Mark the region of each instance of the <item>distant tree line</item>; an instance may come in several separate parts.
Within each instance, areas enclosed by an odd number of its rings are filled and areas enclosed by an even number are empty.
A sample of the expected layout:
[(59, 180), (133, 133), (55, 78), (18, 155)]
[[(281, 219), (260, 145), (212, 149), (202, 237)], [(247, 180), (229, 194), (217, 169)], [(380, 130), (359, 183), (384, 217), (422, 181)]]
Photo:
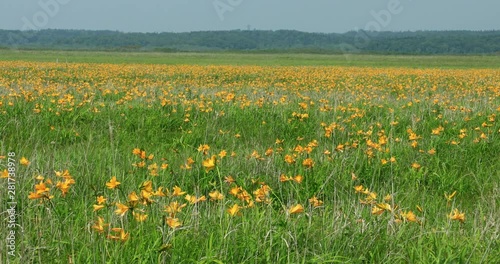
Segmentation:
[(317, 53), (370, 53), (393, 54), (500, 54), (500, 31), (447, 31), (379, 32), (355, 31), (340, 34), (334, 33), (311, 33), (289, 30), (278, 30), (274, 31), (262, 30), (201, 31), (197, 32), (175, 33), (127, 33), (115, 31), (62, 30), (46, 29), (48, 30), (28, 31), (0, 30), (0, 48), (7, 49), (39, 49), (62, 50), (104, 50), (127, 51), (161, 51), (166, 52), (189, 51), (235, 51), (258, 52), (294, 52)]

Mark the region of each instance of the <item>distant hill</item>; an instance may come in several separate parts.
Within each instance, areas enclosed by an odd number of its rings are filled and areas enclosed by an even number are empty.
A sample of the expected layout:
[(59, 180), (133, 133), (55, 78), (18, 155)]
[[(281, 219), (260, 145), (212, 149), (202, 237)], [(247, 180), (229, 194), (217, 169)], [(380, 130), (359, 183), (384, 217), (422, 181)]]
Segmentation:
[(205, 31), (182, 33), (127, 33), (114, 31), (58, 30), (26, 31), (0, 30), (0, 48), (7, 49), (39, 49), (62, 50), (105, 50), (128, 51), (161, 51), (165, 52), (188, 51), (234, 51), (257, 52), (293, 52), (316, 53), (369, 53), (392, 54), (500, 54), (500, 31), (427, 31), (405, 32), (376, 32), (354, 31), (341, 34), (333, 33), (311, 33), (288, 30), (267, 31), (260, 30)]

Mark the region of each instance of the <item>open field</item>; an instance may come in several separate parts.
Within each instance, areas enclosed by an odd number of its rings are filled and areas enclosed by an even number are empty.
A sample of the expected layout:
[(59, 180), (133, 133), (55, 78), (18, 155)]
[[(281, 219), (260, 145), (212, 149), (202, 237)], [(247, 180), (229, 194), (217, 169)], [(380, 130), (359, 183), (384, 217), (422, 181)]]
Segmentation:
[(248, 65), (271, 66), (330, 66), (383, 67), (428, 68), (460, 68), (464, 69), (473, 68), (500, 68), (500, 56), (489, 55), (485, 56), (418, 56), (346, 54), (331, 55), (313, 54), (270, 54), (248, 53), (161, 53), (145, 52), (141, 53), (125, 52), (45, 51), (35, 51), (0, 49), (0, 59), (6, 61), (31, 61), (35, 62), (86, 63), (151, 64), (160, 64), (175, 65), (179, 64), (202, 65)]
[(500, 263), (500, 75), (496, 57), (448, 57), (443, 58), (361, 56), (354, 62), (330, 55), (306, 55), (162, 54), (62, 53), (46, 52), (40, 53), (1, 51), (0, 66), (0, 213), (0, 263), (190, 263)]

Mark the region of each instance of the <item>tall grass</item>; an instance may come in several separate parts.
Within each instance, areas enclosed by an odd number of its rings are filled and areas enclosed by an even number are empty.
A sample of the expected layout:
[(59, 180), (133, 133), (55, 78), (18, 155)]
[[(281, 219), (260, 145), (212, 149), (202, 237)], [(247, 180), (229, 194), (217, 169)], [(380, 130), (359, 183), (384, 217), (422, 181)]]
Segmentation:
[[(206, 87), (179, 83), (164, 84), (163, 71), (136, 66), (134, 78), (127, 70), (122, 77), (110, 70), (110, 81), (88, 81), (94, 77), (76, 71), (61, 79), (65, 72), (46, 65), (47, 76), (29, 68), (24, 71), (44, 80), (54, 70), (55, 81), (31, 85), (29, 77), (19, 82), (15, 74), (23, 67), (13, 67), (3, 74), (0, 113), (0, 156), (15, 151), (18, 162), (24, 156), (30, 165), (17, 165), (16, 206), (16, 257), (10, 257), (6, 251), (7, 222), (1, 221), (0, 262), (23, 263), (388, 263), (499, 263), (500, 142), (498, 71), (431, 71), (341, 69), (332, 88), (314, 85), (330, 78), (330, 68), (315, 67), (309, 75), (300, 77), (278, 76), (267, 84), (235, 86), (239, 79), (256, 82), (249, 67), (214, 69), (228, 81), (212, 86), (213, 75), (204, 76), (191, 68), (188, 79), (207, 78)], [(131, 205), (131, 193), (140, 194), (148, 180), (156, 192), (160, 186), (169, 191), (165, 196), (153, 195), (150, 203)], [(54, 183), (49, 186), (52, 199), (27, 199), (41, 181), (38, 175)], [(75, 181), (65, 196), (54, 185), (62, 179), (55, 173), (67, 170)], [(165, 207), (176, 201), (186, 206), (174, 214), (165, 211)], [(267, 201), (259, 202), (255, 191), (268, 185)], [(124, 203), (133, 207), (122, 216), (116, 215), (117, 203)], [(8, 194), (1, 191), (0, 210), (6, 216)], [(109, 238), (120, 233), (109, 228), (122, 228), (128, 237), (122, 241)], [(107, 198), (104, 209), (93, 211), (99, 195)], [(108, 224), (100, 234), (94, 227), (100, 216)], [(111, 190), (105, 186), (114, 175), (121, 184)], [(211, 201), (209, 194), (216, 190), (225, 196), (222, 200)], [(202, 165), (213, 155), (217, 157), (214, 169)], [(454, 209), (465, 215), (465, 222), (452, 218)], [(207, 200), (194, 203), (187, 202), (185, 194)], [(237, 186), (250, 197), (230, 195)], [(175, 228), (169, 225), (168, 218), (177, 218), (181, 225)], [(132, 213), (148, 215), (144, 222), (137, 221)], [(403, 216), (410, 210), (417, 216), (414, 222)], [(172, 193), (175, 185), (187, 193), (177, 196)], [(227, 210), (236, 204), (240, 210), (233, 215)], [(308, 157), (315, 163), (312, 167), (302, 164)], [(282, 68), (287, 74), (304, 69)], [(81, 64), (81, 72), (87, 74), (90, 66)], [(204, 153), (197, 148), (206, 144), (211, 148)], [(372, 211), (389, 204), (379, 215)], [(314, 197), (323, 202), (316, 205), (308, 200)], [(134, 149), (145, 152), (145, 157), (132, 153)], [(290, 210), (296, 205), (302, 205), (304, 210)], [(190, 168), (185, 168), (190, 157), (194, 162)], [(296, 161), (287, 163), (287, 154)], [(158, 176), (152, 176), (156, 163)], [(5, 189), (7, 179), (0, 180)], [(0, 166), (6, 166), (5, 156)]]

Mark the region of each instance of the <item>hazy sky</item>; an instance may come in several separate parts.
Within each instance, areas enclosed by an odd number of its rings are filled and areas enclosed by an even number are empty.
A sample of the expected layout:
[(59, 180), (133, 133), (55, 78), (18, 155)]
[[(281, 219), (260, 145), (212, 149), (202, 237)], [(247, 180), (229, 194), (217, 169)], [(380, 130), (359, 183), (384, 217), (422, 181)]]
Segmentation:
[(256, 29), (291, 29), (310, 32), (331, 32), (342, 33), (347, 31), (360, 29), (397, 31), (416, 30), (483, 30), (500, 29), (500, 0), (320, 0), (147, 0), (143, 1), (121, 0), (0, 0), (0, 29), (38, 29), (51, 28), (64, 29), (117, 30), (127, 32), (179, 32), (209, 30)]

